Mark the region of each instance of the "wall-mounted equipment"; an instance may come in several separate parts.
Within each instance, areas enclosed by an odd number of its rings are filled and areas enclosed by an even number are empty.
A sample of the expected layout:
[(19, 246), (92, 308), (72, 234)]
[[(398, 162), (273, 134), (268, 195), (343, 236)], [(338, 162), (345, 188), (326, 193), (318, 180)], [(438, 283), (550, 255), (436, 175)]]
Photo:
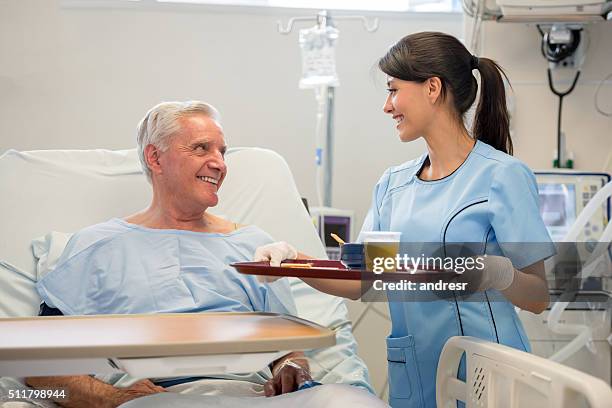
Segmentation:
[(352, 230), (354, 223), (354, 215), (353, 211), (336, 209), (327, 207), (311, 207), (310, 212), (316, 229), (325, 247), (329, 259), (336, 260), (340, 260), (340, 248), (338, 243), (330, 235), (332, 232), (345, 242), (351, 242), (352, 238)]
[[(567, 234), (579, 215), (599, 190), (611, 180), (611, 176), (607, 173), (585, 172), (566, 170), (544, 170), (535, 172), (538, 185), (540, 201), (540, 213), (554, 242), (561, 241)], [(590, 216), (590, 218), (583, 231), (579, 234), (578, 241), (591, 242), (596, 243), (610, 220), (611, 212), (610, 198)]]

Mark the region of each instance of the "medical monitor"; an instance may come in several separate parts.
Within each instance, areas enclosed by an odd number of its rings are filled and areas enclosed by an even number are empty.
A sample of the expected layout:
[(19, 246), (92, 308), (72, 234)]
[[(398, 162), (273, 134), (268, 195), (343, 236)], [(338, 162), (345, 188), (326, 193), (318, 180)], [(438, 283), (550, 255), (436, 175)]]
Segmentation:
[(543, 220), (548, 229), (553, 240), (558, 241), (564, 237), (573, 223), (576, 219), (576, 192), (575, 185), (570, 183), (544, 183), (539, 185), (540, 211)]
[(316, 229), (325, 247), (328, 258), (334, 260), (340, 259), (340, 248), (338, 243), (332, 238), (331, 234), (333, 233), (345, 242), (351, 242), (353, 219), (353, 211), (326, 207), (312, 207), (310, 212)]
[[(537, 171), (535, 173), (538, 184), (540, 203), (540, 214), (553, 240), (557, 242), (563, 240), (580, 213), (592, 198), (604, 185), (610, 181), (610, 175), (605, 173), (591, 173), (558, 169), (560, 170)], [(596, 243), (601, 235), (610, 218), (610, 199), (592, 216), (577, 241)]]

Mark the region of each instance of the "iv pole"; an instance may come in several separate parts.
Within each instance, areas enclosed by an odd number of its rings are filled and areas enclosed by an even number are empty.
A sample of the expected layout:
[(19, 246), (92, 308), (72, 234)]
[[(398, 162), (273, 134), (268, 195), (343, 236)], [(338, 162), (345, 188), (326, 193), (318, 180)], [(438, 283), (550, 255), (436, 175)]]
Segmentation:
[[(317, 152), (317, 160), (322, 160), (321, 165), (323, 173), (323, 183), (324, 187), (322, 201), (319, 205), (330, 207), (332, 206), (332, 188), (333, 182), (332, 178), (333, 160), (334, 121), (335, 86), (325, 85), (324, 92), (326, 100), (325, 105), (325, 141), (323, 146), (322, 157), (319, 156), (321, 153)], [(316, 17), (292, 17), (285, 28), (280, 21), (276, 22), (279, 33), (286, 35), (292, 32), (293, 26), (296, 21), (316, 21), (317, 26), (322, 27), (333, 27), (333, 21), (330, 14), (327, 10), (323, 10), (318, 13)], [(337, 16), (333, 20), (345, 20), (350, 19), (363, 21), (362, 22), (367, 32), (375, 32), (378, 28), (378, 18), (374, 19), (370, 24), (364, 16)]]
[(335, 87), (329, 85), (326, 90), (326, 106), (327, 110), (326, 119), (326, 129), (324, 150), (323, 161), (324, 186), (323, 195), (323, 206), (328, 207), (332, 207), (332, 181), (333, 159), (333, 144), (334, 134), (333, 119), (335, 95)]

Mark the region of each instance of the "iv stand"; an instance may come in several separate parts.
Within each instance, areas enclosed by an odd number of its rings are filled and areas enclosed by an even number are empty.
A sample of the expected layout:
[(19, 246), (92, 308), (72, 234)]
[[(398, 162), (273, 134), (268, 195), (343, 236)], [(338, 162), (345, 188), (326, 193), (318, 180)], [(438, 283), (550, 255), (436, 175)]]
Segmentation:
[[(322, 167), (323, 175), (323, 196), (321, 205), (328, 207), (332, 207), (332, 179), (333, 159), (334, 119), (335, 86), (325, 86), (326, 108), (326, 120), (325, 143), (323, 147)], [(330, 13), (326, 10), (322, 10), (317, 14), (316, 18), (308, 17), (292, 17), (285, 28), (280, 21), (276, 22), (279, 33), (286, 35), (292, 32), (293, 26), (296, 21), (311, 21), (315, 20), (319, 27), (333, 26), (333, 22)], [(378, 20), (376, 17), (370, 24), (364, 16), (339, 16), (333, 18), (336, 20), (344, 19), (361, 20), (367, 32), (375, 32), (378, 28)]]
[(323, 162), (324, 187), (323, 192), (323, 206), (328, 207), (332, 207), (332, 181), (333, 159), (333, 148), (334, 130), (333, 123), (334, 115), (335, 87), (331, 86), (326, 86), (326, 106), (327, 110), (326, 115), (326, 127), (324, 151)]

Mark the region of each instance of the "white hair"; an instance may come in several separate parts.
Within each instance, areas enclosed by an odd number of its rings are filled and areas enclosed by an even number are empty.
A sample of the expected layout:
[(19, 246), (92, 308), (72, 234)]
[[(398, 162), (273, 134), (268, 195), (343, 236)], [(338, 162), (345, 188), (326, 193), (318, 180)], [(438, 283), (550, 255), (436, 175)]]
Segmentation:
[(147, 145), (152, 144), (162, 151), (164, 151), (169, 147), (171, 138), (180, 128), (178, 121), (181, 117), (194, 114), (202, 114), (220, 123), (220, 115), (216, 108), (209, 104), (198, 101), (186, 101), (184, 102), (163, 102), (150, 109), (139, 123), (137, 129), (137, 145), (138, 153), (142, 168), (149, 182), (151, 181), (151, 172), (148, 166), (145, 156), (145, 149)]

